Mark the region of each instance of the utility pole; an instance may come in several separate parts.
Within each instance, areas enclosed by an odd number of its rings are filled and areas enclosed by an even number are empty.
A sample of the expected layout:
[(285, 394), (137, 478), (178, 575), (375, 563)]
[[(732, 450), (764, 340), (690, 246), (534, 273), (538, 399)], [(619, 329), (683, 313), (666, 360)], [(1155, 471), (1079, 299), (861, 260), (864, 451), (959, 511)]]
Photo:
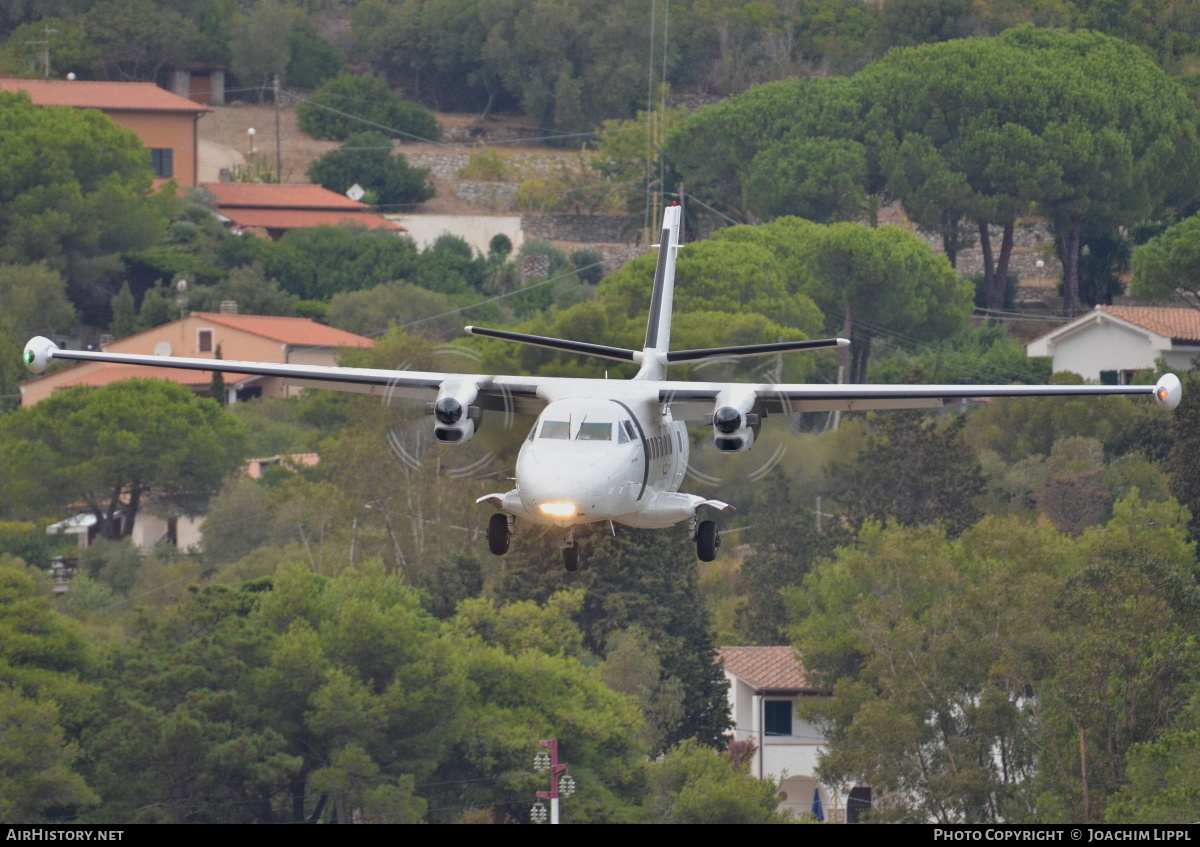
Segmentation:
[(540, 800), (531, 808), (531, 819), (538, 824), (546, 821), (546, 807), (540, 802), (541, 798), (550, 800), (549, 823), (559, 825), (559, 797), (569, 797), (575, 792), (575, 783), (573, 777), (566, 773), (569, 765), (558, 763), (558, 743), (556, 739), (538, 741), (540, 746), (549, 749), (549, 753), (542, 752), (535, 755), (534, 763), (535, 769), (539, 772), (549, 771), (550, 787), (548, 791), (539, 791), (535, 794)]
[(278, 73), (275, 74), (273, 81), (273, 96), (275, 111), (275, 132), (276, 154), (276, 184), (281, 183), (281, 144), (280, 121), (280, 109), (281, 87)]
[(42, 45), (42, 53), (43, 78), (49, 78), (50, 74), (50, 53), (49, 49), (50, 41), (50, 34), (59, 32), (59, 30), (50, 28), (47, 24), (43, 24), (43, 40), (26, 42), (29, 44)]

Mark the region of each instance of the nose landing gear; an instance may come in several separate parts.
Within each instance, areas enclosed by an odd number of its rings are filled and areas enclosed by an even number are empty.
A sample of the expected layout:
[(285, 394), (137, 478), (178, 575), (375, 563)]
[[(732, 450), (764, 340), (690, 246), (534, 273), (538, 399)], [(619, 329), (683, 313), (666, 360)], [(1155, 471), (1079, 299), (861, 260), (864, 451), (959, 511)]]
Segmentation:
[(565, 541), (562, 547), (564, 566), (566, 571), (571, 572), (576, 572), (579, 567), (579, 547), (574, 538), (574, 531), (573, 527), (567, 527)]

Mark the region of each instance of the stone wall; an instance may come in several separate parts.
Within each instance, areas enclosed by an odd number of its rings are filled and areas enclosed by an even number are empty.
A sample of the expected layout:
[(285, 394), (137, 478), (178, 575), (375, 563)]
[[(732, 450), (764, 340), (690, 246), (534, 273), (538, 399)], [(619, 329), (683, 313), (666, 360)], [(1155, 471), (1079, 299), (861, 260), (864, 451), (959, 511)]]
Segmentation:
[(511, 209), (515, 204), (518, 190), (518, 186), (511, 183), (471, 181), (457, 181), (454, 187), (456, 197), (470, 205), (498, 207), (505, 209)]
[(596, 244), (588, 248), (600, 255), (605, 273), (610, 273), (618, 269), (628, 262), (648, 253), (655, 253), (656, 251), (642, 246), (632, 245)]
[[(471, 149), (459, 147), (433, 151), (419, 151), (406, 149), (404, 145), (400, 145), (398, 151), (404, 154), (409, 164), (415, 167), (428, 168), (436, 179), (456, 180), (458, 172), (467, 165)], [(513, 153), (503, 153), (504, 159), (513, 166), (514, 171), (522, 176), (535, 175), (547, 175), (554, 172), (563, 158), (577, 161), (577, 153)]]

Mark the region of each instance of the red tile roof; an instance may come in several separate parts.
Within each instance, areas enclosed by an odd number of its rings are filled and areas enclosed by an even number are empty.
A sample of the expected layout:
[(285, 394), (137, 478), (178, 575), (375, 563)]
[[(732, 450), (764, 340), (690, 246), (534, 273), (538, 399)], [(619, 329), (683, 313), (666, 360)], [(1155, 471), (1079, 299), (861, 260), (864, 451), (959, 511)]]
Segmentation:
[(732, 646), (718, 648), (718, 661), (724, 669), (758, 690), (794, 691), (814, 690), (807, 683), (804, 670), (796, 656), (795, 650), (789, 646), (750, 647)]
[(210, 111), (208, 107), (179, 96), (148, 82), (120, 82), (0, 78), (0, 91), (25, 91), (36, 106), (66, 106), (115, 111), (155, 111), (200, 113)]
[(242, 229), (255, 228), (288, 230), (324, 226), (339, 226), (350, 225), (373, 229), (381, 229), (405, 233), (405, 228), (382, 217), (362, 211), (349, 210), (345, 211), (297, 209), (244, 209), (221, 206), (219, 211)]
[(1170, 339), (1185, 342), (1200, 342), (1200, 311), (1192, 308), (1132, 306), (1101, 306), (1096, 309)]
[(242, 228), (260, 227), (266, 229), (286, 230), (322, 226), (356, 225), (371, 229), (384, 229), (403, 233), (405, 228), (371, 212), (369, 206), (315, 184), (217, 183), (205, 183), (202, 187), (214, 195), (220, 213)]
[(364, 348), (373, 346), (372, 339), (321, 324), (307, 318), (248, 315), (222, 314), (196, 312), (192, 315), (205, 321), (235, 329), (294, 346), (323, 347), (349, 347)]
[(365, 211), (371, 208), (363, 203), (352, 200), (348, 197), (315, 184), (263, 183), (204, 183), (201, 187), (213, 194), (219, 207), (274, 209), (289, 209)]

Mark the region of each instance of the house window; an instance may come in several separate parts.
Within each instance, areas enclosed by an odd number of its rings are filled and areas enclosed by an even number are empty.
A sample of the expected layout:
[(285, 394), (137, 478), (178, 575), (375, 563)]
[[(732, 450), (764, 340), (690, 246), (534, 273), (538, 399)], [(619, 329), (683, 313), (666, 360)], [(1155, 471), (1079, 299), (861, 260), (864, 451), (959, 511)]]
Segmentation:
[(792, 732), (792, 704), (790, 700), (765, 701), (764, 710), (765, 734), (769, 736), (790, 736)]
[(203, 353), (209, 353), (213, 352), (213, 329), (199, 329), (197, 339), (197, 351)]
[(173, 178), (173, 150), (169, 148), (156, 148), (150, 150), (152, 169), (156, 178)]

